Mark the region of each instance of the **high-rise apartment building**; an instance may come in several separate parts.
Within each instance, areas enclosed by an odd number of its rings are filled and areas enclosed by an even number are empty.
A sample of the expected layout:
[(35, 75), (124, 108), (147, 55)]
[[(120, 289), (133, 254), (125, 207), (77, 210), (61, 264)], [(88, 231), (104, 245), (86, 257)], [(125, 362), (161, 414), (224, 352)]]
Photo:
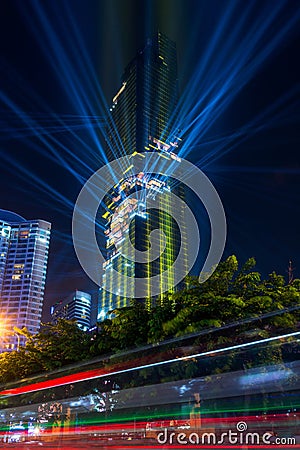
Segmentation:
[(40, 327), (44, 295), (50, 237), (51, 224), (42, 220), (27, 220), (11, 211), (0, 210), (0, 328), (1, 334), (0, 347), (1, 351), (15, 349), (24, 343), (24, 337), (17, 335), (14, 331), (14, 327), (21, 328), (25, 327), (32, 333), (38, 332)]
[[(136, 291), (136, 279), (147, 278), (159, 275), (159, 292), (172, 291), (174, 287), (175, 274), (164, 272), (174, 264), (180, 246), (186, 247), (186, 235), (181, 234), (173, 217), (171, 192), (182, 198), (184, 194), (183, 186), (172, 182), (171, 178), (161, 176), (144, 170), (142, 152), (156, 152), (163, 165), (180, 164), (180, 159), (175, 153), (180, 141), (176, 136), (176, 107), (178, 100), (177, 59), (175, 43), (161, 33), (157, 33), (152, 39), (148, 39), (145, 46), (128, 65), (123, 74), (121, 87), (114, 97), (110, 111), (108, 135), (108, 152), (110, 160), (127, 155), (125, 166), (122, 168), (124, 177), (114, 186), (106, 203), (106, 210), (102, 217), (107, 220), (106, 232), (106, 260), (103, 267), (104, 271), (98, 318), (102, 320), (111, 309), (128, 306), (130, 298), (142, 296), (149, 306), (153, 300), (151, 284), (145, 283), (142, 295)], [(119, 252), (118, 245), (127, 236), (137, 251), (149, 250), (150, 233), (161, 251), (159, 257), (152, 261), (136, 262), (135, 250), (128, 246), (125, 257)], [(133, 278), (130, 282), (123, 284), (120, 274)], [(159, 228), (165, 234), (164, 238), (151, 232)], [(146, 210), (151, 199), (152, 209)]]
[(82, 291), (77, 290), (65, 299), (57, 302), (51, 307), (51, 313), (52, 321), (55, 322), (60, 318), (70, 320), (76, 320), (78, 326), (84, 331), (88, 331), (90, 327), (91, 323), (91, 316), (92, 300), (90, 294)]

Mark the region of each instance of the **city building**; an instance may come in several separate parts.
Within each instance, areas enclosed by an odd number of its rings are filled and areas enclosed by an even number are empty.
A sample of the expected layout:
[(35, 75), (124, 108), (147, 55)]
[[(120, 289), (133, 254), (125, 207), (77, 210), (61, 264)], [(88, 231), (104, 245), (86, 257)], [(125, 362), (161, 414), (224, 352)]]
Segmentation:
[[(117, 308), (128, 306), (131, 298), (142, 298), (148, 307), (162, 299), (162, 294), (167, 290), (171, 292), (175, 289), (175, 273), (166, 274), (166, 269), (172, 268), (180, 247), (185, 248), (183, 253), (187, 255), (187, 237), (184, 232), (180, 234), (173, 212), (172, 193), (184, 200), (184, 187), (172, 179), (144, 170), (142, 152), (155, 152), (164, 165), (180, 164), (180, 159), (176, 153), (181, 140), (176, 136), (176, 107), (178, 100), (177, 62), (176, 45), (159, 31), (152, 39), (148, 39), (145, 46), (127, 66), (122, 77), (122, 85), (113, 99), (108, 121), (108, 156), (110, 160), (127, 155), (126, 162), (122, 168), (124, 176), (113, 188), (105, 203), (105, 210), (102, 217), (106, 220), (106, 260), (103, 266), (103, 282), (99, 300), (98, 320), (103, 320), (109, 312)], [(154, 260), (139, 262), (136, 257), (136, 251), (142, 252), (149, 249), (149, 234), (161, 251), (159, 257)], [(159, 293), (154, 295), (150, 282), (145, 282), (142, 295), (136, 291), (137, 279), (148, 279), (159, 274)], [(120, 252), (118, 246), (128, 236), (127, 242), (132, 242), (125, 249), (126, 258)], [(132, 278), (130, 282), (122, 283), (122, 275)], [(158, 229), (162, 231), (166, 237), (151, 232)], [(184, 223), (184, 208), (180, 212), (182, 219), (180, 223)], [(147, 209), (151, 202), (152, 208)], [(182, 263), (186, 264), (184, 257)]]
[(92, 300), (90, 294), (82, 291), (77, 290), (70, 295), (64, 300), (59, 301), (52, 305), (50, 311), (52, 319), (54, 323), (60, 318), (70, 320), (76, 320), (78, 326), (84, 331), (88, 331), (90, 327), (91, 323), (91, 316)]
[(119, 90), (113, 98), (110, 110), (111, 124), (108, 130), (108, 155), (109, 159), (153, 149), (177, 147), (176, 136), (178, 131), (174, 129), (176, 117), (176, 107), (178, 100), (177, 57), (175, 42), (159, 32), (152, 38), (147, 40), (145, 47), (139, 51), (135, 57), (127, 66), (122, 77), (122, 84)]
[(15, 213), (0, 209), (0, 323), (1, 337), (0, 346), (2, 351), (16, 349), (25, 342), (25, 338), (14, 331), (14, 327), (21, 328), (26, 327), (30, 333), (37, 333), (40, 327), (44, 295), (51, 227), (50, 223), (43, 220), (27, 220)]

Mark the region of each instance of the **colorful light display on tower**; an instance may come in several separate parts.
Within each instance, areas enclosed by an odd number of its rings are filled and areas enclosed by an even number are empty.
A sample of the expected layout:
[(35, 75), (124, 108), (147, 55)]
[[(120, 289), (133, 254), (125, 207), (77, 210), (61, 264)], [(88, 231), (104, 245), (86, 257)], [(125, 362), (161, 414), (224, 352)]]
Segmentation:
[[(175, 192), (177, 196), (184, 198), (184, 187), (170, 178), (151, 173), (151, 169), (143, 166), (143, 151), (155, 152), (161, 160), (162, 166), (169, 168), (180, 163), (180, 159), (175, 152), (179, 146), (180, 140), (176, 136), (175, 124), (178, 95), (176, 45), (162, 34), (157, 33), (125, 68), (121, 87), (113, 99), (113, 103), (110, 109), (108, 153), (110, 159), (127, 155), (128, 164), (123, 169), (124, 178), (118, 180), (109, 195), (103, 217), (106, 221), (106, 260), (103, 266), (103, 283), (100, 298), (98, 319), (103, 320), (112, 309), (128, 306), (131, 298), (143, 298), (149, 307), (153, 302), (150, 281), (145, 281), (143, 293), (136, 291), (135, 278), (148, 280), (155, 275), (159, 275), (159, 290), (161, 294), (167, 291), (174, 291), (175, 277), (165, 271), (173, 266), (181, 246), (187, 249), (187, 238), (184, 232), (180, 232), (173, 213), (174, 206), (171, 199), (171, 192)], [(153, 243), (160, 250), (154, 258), (140, 261), (136, 254), (140, 252), (147, 252)], [(123, 284), (121, 275), (131, 278), (131, 282)], [(162, 301), (162, 295), (155, 295), (156, 301)], [(184, 219), (184, 207), (181, 212)]]

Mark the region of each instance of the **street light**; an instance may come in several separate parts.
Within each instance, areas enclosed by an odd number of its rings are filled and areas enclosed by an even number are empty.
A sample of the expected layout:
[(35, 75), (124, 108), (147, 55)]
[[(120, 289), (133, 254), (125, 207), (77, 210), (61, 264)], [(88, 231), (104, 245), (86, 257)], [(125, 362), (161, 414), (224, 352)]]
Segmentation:
[(17, 333), (15, 332), (13, 333), (16, 337), (17, 335), (17, 346), (16, 351), (19, 351), (20, 345), (20, 335)]
[(20, 347), (20, 335), (17, 328), (15, 327), (13, 327), (14, 335), (17, 336), (17, 347), (16, 351), (19, 351)]

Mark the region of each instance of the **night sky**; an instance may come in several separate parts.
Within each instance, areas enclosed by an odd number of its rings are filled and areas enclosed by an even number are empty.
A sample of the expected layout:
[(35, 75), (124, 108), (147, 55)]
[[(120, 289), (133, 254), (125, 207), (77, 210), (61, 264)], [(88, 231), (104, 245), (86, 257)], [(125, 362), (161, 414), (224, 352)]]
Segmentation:
[(159, 29), (177, 43), (178, 54), (178, 74), (181, 97), (182, 128), (185, 132), (185, 145), (182, 156), (197, 164), (214, 184), (224, 205), (228, 224), (228, 236), (224, 257), (235, 253), (241, 262), (252, 256), (256, 257), (258, 270), (265, 276), (273, 270), (285, 275), (289, 260), (293, 261), (296, 276), (300, 277), (300, 221), (299, 206), (300, 142), (299, 91), (300, 14), (298, 1), (162, 0), (157, 1), (103, 0), (54, 0), (30, 1), (3, 0), (1, 4), (0, 27), (1, 58), (0, 62), (1, 82), (0, 104), (1, 188), (0, 208), (11, 210), (29, 219), (41, 218), (50, 221), (53, 229), (47, 280), (44, 320), (48, 319), (48, 306), (77, 288), (96, 293), (96, 287), (86, 276), (78, 263), (72, 246), (71, 231), (72, 209), (82, 185), (105, 161), (101, 131), (105, 109), (119, 88), (122, 71), (150, 35)]

